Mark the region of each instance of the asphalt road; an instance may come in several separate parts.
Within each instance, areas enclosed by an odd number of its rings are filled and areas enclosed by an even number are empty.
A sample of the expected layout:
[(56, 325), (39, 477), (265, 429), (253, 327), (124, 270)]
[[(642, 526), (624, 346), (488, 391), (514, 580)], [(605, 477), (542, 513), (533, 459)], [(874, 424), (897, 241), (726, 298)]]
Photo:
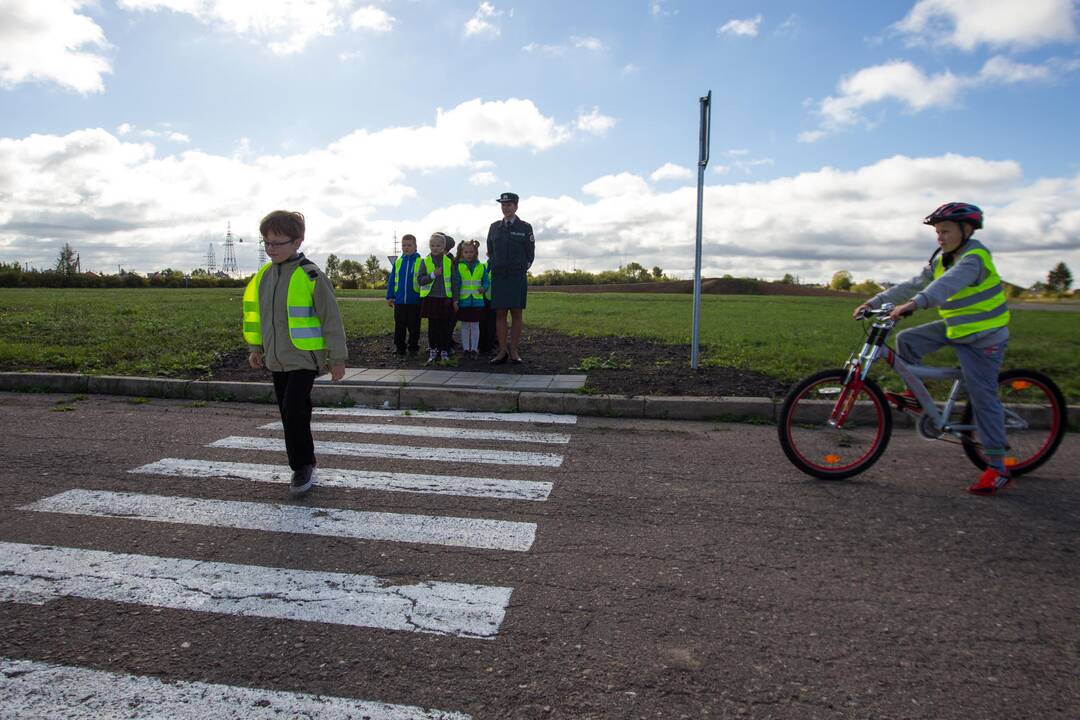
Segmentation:
[[(256, 689), (216, 716), (204, 685), (200, 702), (185, 699), (195, 717), (302, 717), (286, 703), (303, 693), (408, 706), (385, 711), (313, 712), (312, 717), (415, 717), (425, 707), (481, 718), (1075, 718), (1080, 716), (1080, 472), (1080, 441), (1070, 436), (1050, 464), (996, 498), (974, 497), (963, 491), (976, 474), (957, 447), (924, 441), (900, 429), (879, 465), (855, 480), (830, 484), (803, 477), (786, 462), (771, 426), (581, 418), (575, 425), (397, 417), (321, 417), (317, 420), (381, 426), (363, 432), (319, 431), (315, 438), (367, 456), (321, 453), (320, 471), (337, 479), (300, 502), (289, 502), (284, 484), (243, 477), (187, 477), (128, 471), (167, 459), (282, 465), (284, 452), (256, 448), (275, 439), (276, 407), (93, 397), (0, 394), (0, 565), (0, 689), (0, 718), (44, 716), (26, 701), (26, 684), (58, 667), (84, 669), (40, 685), (92, 708), (134, 676), (167, 681), (173, 691), (187, 682)], [(126, 700), (127, 717), (146, 717), (167, 694), (159, 689)], [(532, 435), (460, 439), (451, 428)], [(319, 584), (296, 591), (264, 585), (285, 578)], [(330, 469), (369, 470), (361, 487)], [(388, 427), (427, 427), (426, 435), (378, 434)], [(460, 619), (440, 604), (463, 592)], [(375, 579), (367, 590), (353, 590), (351, 575)], [(488, 478), (461, 490), (453, 477)], [(207, 447), (228, 437), (257, 438), (227, 446)]]

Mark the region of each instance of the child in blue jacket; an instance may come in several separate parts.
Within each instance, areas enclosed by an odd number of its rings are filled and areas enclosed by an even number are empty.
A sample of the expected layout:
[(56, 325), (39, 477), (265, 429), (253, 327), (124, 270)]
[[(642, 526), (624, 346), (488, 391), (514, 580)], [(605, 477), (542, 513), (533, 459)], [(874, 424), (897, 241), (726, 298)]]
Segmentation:
[(421, 301), (416, 270), (421, 257), (417, 250), (416, 238), (410, 234), (405, 234), (401, 240), (402, 254), (395, 260), (393, 268), (388, 278), (386, 297), (388, 305), (394, 309), (395, 330), (394, 341), (397, 356), (404, 356), (407, 350), (410, 355), (414, 356), (418, 353), (421, 318)]

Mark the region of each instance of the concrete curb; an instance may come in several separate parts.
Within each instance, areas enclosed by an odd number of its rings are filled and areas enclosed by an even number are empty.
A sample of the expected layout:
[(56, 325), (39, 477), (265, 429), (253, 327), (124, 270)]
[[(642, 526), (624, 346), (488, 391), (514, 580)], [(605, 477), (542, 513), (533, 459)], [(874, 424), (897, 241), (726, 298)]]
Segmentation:
[[(518, 412), (540, 412), (588, 416), (776, 423), (781, 401), (758, 397), (630, 396), (434, 387), (317, 384), (312, 391), (313, 404), (324, 407), (357, 405), (376, 408)], [(120, 376), (90, 376), (77, 374), (0, 372), (0, 391), (119, 395), (154, 398), (275, 403), (272, 383), (224, 381), (202, 381)], [(908, 415), (893, 412), (893, 424), (897, 427), (914, 427), (914, 422)], [(1080, 406), (1068, 405), (1070, 426), (1074, 427), (1080, 415)]]
[[(434, 387), (338, 385), (318, 384), (312, 389), (312, 402), (320, 407), (357, 405), (380, 408), (409, 409), (542, 412), (590, 416), (692, 420), (738, 420), (774, 423), (777, 410), (776, 403), (770, 398), (748, 398), (594, 395), (567, 393)], [(0, 372), (0, 391), (104, 394), (156, 398), (275, 403), (272, 383), (222, 381), (199, 381), (159, 378), (81, 375), (77, 374)]]

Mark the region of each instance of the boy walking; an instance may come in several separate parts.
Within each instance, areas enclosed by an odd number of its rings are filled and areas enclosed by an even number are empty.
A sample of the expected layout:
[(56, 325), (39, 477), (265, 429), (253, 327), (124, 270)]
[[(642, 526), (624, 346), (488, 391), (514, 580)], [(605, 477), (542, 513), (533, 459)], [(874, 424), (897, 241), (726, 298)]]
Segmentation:
[(293, 497), (302, 497), (314, 487), (316, 462), (310, 426), (312, 410), (310, 395), (315, 378), (329, 369), (334, 382), (343, 378), (347, 353), (343, 325), (331, 282), (318, 267), (298, 251), (305, 238), (305, 220), (301, 213), (278, 210), (269, 214), (260, 222), (260, 234), (270, 262), (260, 268), (246, 287), (243, 298), (243, 333), (250, 350), (249, 363), (253, 368), (266, 368), (271, 371), (283, 426), (289, 463), (293, 473), (289, 490)]
[(409, 355), (415, 356), (418, 352), (418, 348), (421, 320), (421, 304), (420, 289), (417, 279), (416, 267), (421, 258), (417, 250), (416, 238), (411, 234), (405, 234), (401, 240), (402, 254), (396, 259), (387, 284), (386, 301), (394, 310), (395, 331), (394, 338), (395, 347), (397, 356), (404, 356), (408, 350)]

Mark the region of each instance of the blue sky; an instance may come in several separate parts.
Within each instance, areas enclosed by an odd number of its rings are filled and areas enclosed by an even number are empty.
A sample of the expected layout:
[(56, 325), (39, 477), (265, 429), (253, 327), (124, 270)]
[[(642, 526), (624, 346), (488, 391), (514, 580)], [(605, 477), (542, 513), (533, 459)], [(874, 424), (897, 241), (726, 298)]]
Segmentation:
[[(510, 188), (523, 196), (520, 214), (537, 228), (537, 267), (605, 269), (633, 259), (686, 277), (692, 270), (698, 95), (713, 91), (712, 160), (706, 174), (705, 273), (825, 280), (839, 268), (881, 280), (913, 275), (934, 244), (919, 219), (941, 202), (958, 199), (984, 205), (989, 219), (981, 238), (993, 249), (1006, 279), (1029, 285), (1061, 259), (1080, 271), (1079, 41), (1075, 0), (909, 0), (905, 2), (704, 2), (645, 0), (610, 2), (447, 2), (431, 0), (263, 0), (0, 0), (0, 260), (49, 265), (65, 240), (76, 246), (88, 268), (196, 268), (231, 220), (235, 232), (252, 237), (260, 216), (279, 206), (308, 214), (310, 255), (387, 255), (395, 232), (480, 237), (498, 212), (492, 198)], [(242, 247), (241, 270), (255, 269), (255, 251)]]

